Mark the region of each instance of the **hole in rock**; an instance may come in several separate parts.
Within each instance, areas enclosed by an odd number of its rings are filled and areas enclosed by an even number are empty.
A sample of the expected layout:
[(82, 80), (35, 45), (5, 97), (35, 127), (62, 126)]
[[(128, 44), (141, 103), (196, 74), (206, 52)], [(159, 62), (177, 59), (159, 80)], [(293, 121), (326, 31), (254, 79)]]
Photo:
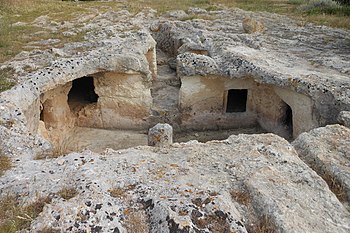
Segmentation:
[(40, 111), (40, 120), (45, 122), (44, 115), (44, 111), (43, 107)]
[[(182, 142), (197, 140), (201, 142), (226, 139), (233, 134), (250, 134), (272, 132), (289, 139), (293, 137), (293, 126), (295, 132), (301, 127), (298, 121), (293, 125), (293, 117), (299, 118), (307, 114), (298, 110), (291, 98), (299, 99), (304, 102), (311, 102), (305, 97), (270, 85), (258, 84), (252, 78), (240, 79), (228, 79), (224, 77), (204, 77), (200, 76), (184, 77), (178, 77), (176, 70), (177, 66), (173, 51), (164, 47), (148, 49), (144, 54), (148, 64), (149, 71), (154, 79), (145, 79), (144, 74), (137, 72), (120, 73), (112, 71), (100, 72), (76, 79), (70, 82), (44, 93), (40, 100), (43, 105), (40, 114), (40, 120), (45, 122), (45, 127), (41, 127), (40, 133), (54, 144), (55, 148), (62, 148), (62, 153), (87, 149), (97, 152), (103, 152), (106, 148), (123, 149), (140, 145), (147, 145), (147, 130), (158, 123), (168, 123), (174, 127), (174, 142)], [(177, 43), (173, 42), (173, 47), (179, 47)], [(290, 107), (284, 100), (292, 104)]]
[(232, 90), (228, 90), (227, 99), (226, 113), (239, 112), (246, 112), (247, 94), (248, 93), (247, 89), (230, 89)]
[(287, 104), (286, 103), (285, 113), (282, 123), (286, 129), (287, 132), (290, 138), (293, 136), (293, 113), (291, 107)]
[(95, 92), (94, 80), (93, 77), (86, 76), (78, 79), (73, 80), (71, 90), (69, 91), (68, 98), (68, 103), (71, 109), (73, 110), (79, 108), (81, 108), (89, 104), (97, 102), (98, 98), (98, 96)]

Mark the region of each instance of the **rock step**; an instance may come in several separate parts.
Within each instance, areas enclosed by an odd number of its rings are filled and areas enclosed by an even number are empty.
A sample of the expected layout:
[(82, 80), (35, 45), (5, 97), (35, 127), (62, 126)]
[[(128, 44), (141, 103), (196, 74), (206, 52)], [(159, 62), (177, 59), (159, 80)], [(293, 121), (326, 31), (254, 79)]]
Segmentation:
[(300, 158), (321, 176), (327, 183), (329, 187), (336, 195), (346, 208), (350, 211), (350, 207), (349, 203), (350, 199), (350, 129), (339, 125), (329, 125), (325, 127), (318, 128), (302, 134), (293, 142), (293, 144), (298, 153)]
[(176, 76), (176, 72), (167, 65), (158, 65), (157, 69), (158, 73), (157, 79), (152, 83), (151, 93), (153, 98), (152, 115), (150, 118), (151, 123), (166, 123), (175, 124), (178, 122), (179, 114), (179, 99), (180, 81), (178, 77)]

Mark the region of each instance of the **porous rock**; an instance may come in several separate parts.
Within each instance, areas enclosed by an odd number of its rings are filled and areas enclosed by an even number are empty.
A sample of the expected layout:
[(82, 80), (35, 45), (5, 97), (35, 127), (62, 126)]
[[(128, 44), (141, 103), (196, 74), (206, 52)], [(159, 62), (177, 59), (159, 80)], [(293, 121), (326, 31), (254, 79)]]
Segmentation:
[(345, 126), (349, 128), (350, 128), (350, 111), (342, 111), (339, 113), (338, 120), (339, 122)]
[[(209, 142), (205, 144), (196, 142), (181, 144), (176, 143), (168, 147), (156, 148), (145, 146), (119, 151), (108, 150), (103, 154), (96, 154), (88, 151), (70, 154), (62, 158), (47, 160), (32, 160), (17, 164), (13, 169), (0, 179), (3, 195), (9, 192), (14, 192), (21, 196), (24, 203), (30, 203), (38, 198), (38, 193), (42, 196), (50, 195), (53, 199), (33, 222), (30, 228), (33, 233), (47, 227), (63, 231), (91, 231), (98, 228), (102, 232), (107, 232), (117, 228), (121, 233), (134, 228), (137, 223), (141, 229), (147, 228), (151, 232), (194, 232), (198, 231), (217, 232), (246, 232), (249, 228), (253, 233), (259, 224), (259, 219), (268, 219), (268, 224), (278, 232), (349, 232), (349, 224), (350, 214), (329, 189), (325, 182), (300, 159), (291, 145), (280, 137), (270, 134), (265, 135), (246, 135), (232, 136), (227, 140)], [(60, 190), (68, 187), (76, 189), (77, 195), (67, 200), (58, 194)]]
[(173, 143), (173, 129), (171, 125), (167, 124), (161, 124), (159, 123), (153, 127), (149, 129), (148, 134), (148, 145), (151, 146), (162, 146), (169, 145)]
[[(183, 144), (177, 143), (160, 147), (143, 146), (117, 151), (108, 149), (99, 154), (85, 151), (55, 158), (45, 158), (53, 149), (52, 142), (43, 139), (45, 132), (39, 135), (36, 129), (40, 127), (40, 96), (51, 101), (46, 107), (52, 109), (51, 93), (66, 94), (69, 83), (78, 78), (95, 74), (99, 82), (110, 81), (115, 87), (120, 84), (122, 92), (106, 87), (96, 89), (106, 107), (102, 112), (98, 101), (77, 113), (80, 124), (87, 123), (86, 116), (113, 112), (109, 116), (133, 114), (134, 109), (140, 113), (137, 118), (116, 118), (124, 126), (132, 125), (148, 127), (149, 107), (164, 107), (153, 111), (159, 114), (151, 117), (180, 125), (186, 121), (186, 116), (179, 120), (178, 114), (194, 109), (179, 109), (178, 93), (165, 101), (153, 100), (149, 86), (158, 79), (172, 84), (157, 94), (165, 98), (168, 90), (178, 90), (181, 84), (193, 83), (184, 94), (196, 94), (206, 82), (217, 86), (213, 80), (223, 80), (221, 95), (227, 83), (248, 81), (261, 88), (258, 94), (265, 94), (272, 89), (276, 95), (271, 95), (256, 104), (273, 100), (282, 92), (295, 110), (301, 112), (293, 122), (301, 125), (293, 131), (296, 135), (316, 127), (338, 122), (337, 116), (342, 111), (339, 122), (345, 122), (346, 111), (350, 111), (349, 53), (348, 31), (309, 24), (301, 27), (299, 23), (284, 16), (266, 13), (254, 13), (232, 8), (208, 13), (212, 20), (205, 20), (205, 10), (192, 9), (190, 17), (184, 12), (174, 12), (157, 18), (154, 10), (147, 9), (134, 15), (125, 10), (101, 12), (76, 17), (74, 24), (53, 22), (49, 16), (41, 16), (31, 23), (45, 30), (76, 33), (87, 32), (83, 42), (69, 43), (58, 49), (35, 50), (20, 53), (0, 67), (15, 69), (14, 79), (19, 83), (10, 90), (0, 93), (0, 144), (3, 153), (11, 157), (14, 166), (0, 178), (2, 197), (10, 193), (16, 194), (22, 204), (31, 204), (39, 195), (53, 197), (52, 202), (46, 205), (38, 218), (34, 219), (30, 227), (31, 233), (50, 228), (65, 232), (73, 231), (82, 232), (135, 232), (135, 223), (151, 232), (254, 232), (262, 224), (271, 226), (278, 232), (350, 232), (350, 214), (322, 178), (299, 158), (292, 145), (285, 140), (273, 134), (231, 136), (225, 141), (214, 141), (204, 144), (193, 141)], [(347, 187), (348, 128), (339, 126), (330, 126), (303, 134), (293, 143), (302, 158), (317, 158), (313, 150), (327, 155), (331, 160), (315, 160), (329, 171)], [(220, 109), (210, 108), (196, 122), (207, 120), (209, 114), (218, 110), (222, 115), (222, 96), (212, 99), (202, 98), (214, 93), (210, 90), (196, 97), (204, 107), (213, 102), (219, 103)], [(242, 33), (241, 19), (248, 17), (265, 24), (265, 33)], [(171, 65), (157, 74), (155, 53), (155, 46), (169, 57), (163, 61), (171, 61)], [(66, 187), (77, 189), (77, 196), (67, 200), (58, 194)], [(69, 108), (65, 105), (63, 116), (69, 120)], [(136, 108), (123, 109), (130, 102), (137, 103)], [(159, 79), (159, 74), (168, 68), (173, 70)], [(222, 119), (212, 118), (213, 126), (217, 127)], [(257, 122), (255, 118), (246, 118), (241, 123)], [(139, 88), (135, 91), (132, 85), (135, 79)], [(35, 43), (35, 46), (49, 46), (44, 42)], [(103, 121), (92, 121), (102, 127)], [(124, 76), (132, 77), (121, 82)], [(114, 118), (108, 116), (109, 124)], [(270, 104), (277, 109), (281, 106)], [(33, 160), (40, 157), (46, 160)], [(191, 17), (195, 19), (181, 21)]]
[(297, 151), (301, 159), (326, 180), (330, 188), (334, 190), (338, 197), (349, 209), (350, 191), (350, 129), (339, 125), (328, 125), (328, 126), (312, 130), (312, 131), (301, 134), (293, 143), (293, 145)]

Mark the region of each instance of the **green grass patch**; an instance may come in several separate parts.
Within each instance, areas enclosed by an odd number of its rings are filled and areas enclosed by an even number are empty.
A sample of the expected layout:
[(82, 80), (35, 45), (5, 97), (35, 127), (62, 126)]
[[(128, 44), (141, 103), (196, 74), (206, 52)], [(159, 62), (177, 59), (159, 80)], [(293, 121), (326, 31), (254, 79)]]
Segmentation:
[[(156, 9), (159, 15), (167, 11), (176, 10), (188, 10), (189, 7), (199, 7), (211, 11), (223, 9), (225, 7), (237, 7), (245, 10), (256, 11), (263, 11), (288, 15), (295, 18), (308, 22), (335, 27), (350, 29), (350, 6), (337, 4), (329, 0), (174, 0), (170, 2), (162, 0), (140, 0), (120, 2), (79, 1), (43, 0), (0, 0), (0, 29), (1, 33), (0, 40), (0, 63), (7, 61), (23, 50), (29, 50), (33, 48), (25, 47), (29, 42), (50, 39), (60, 39), (60, 44), (40, 46), (41, 49), (46, 49), (52, 47), (60, 47), (69, 42), (82, 41), (86, 32), (82, 32), (74, 36), (68, 37), (63, 36), (61, 31), (50, 33), (47, 29), (43, 29), (39, 27), (31, 26), (32, 22), (40, 16), (47, 16), (50, 20), (59, 24), (65, 21), (74, 21), (82, 18), (88, 15), (92, 17), (96, 16), (100, 13), (125, 9), (135, 14), (145, 8), (151, 8)], [(0, 70), (0, 92), (11, 87), (14, 83), (8, 80), (9, 75)], [(189, 20), (199, 18), (198, 16), (190, 16), (182, 20)], [(47, 33), (38, 33), (43, 31)]]

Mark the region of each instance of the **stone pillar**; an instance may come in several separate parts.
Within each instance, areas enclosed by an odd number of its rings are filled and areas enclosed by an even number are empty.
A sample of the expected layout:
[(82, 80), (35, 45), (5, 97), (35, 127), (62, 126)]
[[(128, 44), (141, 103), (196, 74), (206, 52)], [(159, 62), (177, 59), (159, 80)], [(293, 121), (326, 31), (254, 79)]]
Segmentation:
[(159, 123), (153, 127), (149, 129), (148, 136), (148, 145), (151, 146), (157, 146), (159, 147), (169, 145), (173, 143), (173, 129), (171, 125), (167, 124), (161, 124)]

